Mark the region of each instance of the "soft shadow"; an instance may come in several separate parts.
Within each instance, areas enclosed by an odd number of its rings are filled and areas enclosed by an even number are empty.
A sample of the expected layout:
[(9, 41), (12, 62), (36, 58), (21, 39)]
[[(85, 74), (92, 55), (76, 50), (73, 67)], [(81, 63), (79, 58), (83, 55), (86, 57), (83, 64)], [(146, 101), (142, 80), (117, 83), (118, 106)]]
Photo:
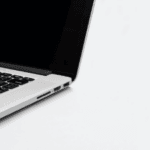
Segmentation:
[(59, 92), (49, 96), (49, 97), (46, 98), (36, 102), (17, 111), (9, 115), (4, 117), (1, 119), (0, 120), (0, 128), (5, 126), (14, 121), (18, 118), (20, 118), (22, 115), (22, 118), (25, 113), (33, 111), (34, 109), (38, 109), (37, 108), (47, 104), (51, 102), (53, 102), (59, 99), (58, 97), (67, 95), (67, 94), (72, 92), (72, 88), (69, 87), (65, 89), (60, 91)]

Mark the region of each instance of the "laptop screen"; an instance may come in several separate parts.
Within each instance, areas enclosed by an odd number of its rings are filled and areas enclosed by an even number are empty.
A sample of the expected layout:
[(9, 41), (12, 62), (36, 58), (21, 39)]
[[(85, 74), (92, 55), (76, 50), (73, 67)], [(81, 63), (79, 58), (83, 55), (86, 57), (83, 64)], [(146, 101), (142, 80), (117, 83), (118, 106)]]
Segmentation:
[(4, 64), (11, 64), (23, 66), (22, 69), (26, 71), (25, 67), (30, 67), (48, 71), (52, 71), (53, 73), (57, 73), (62, 75), (69, 76), (74, 80), (76, 77), (84, 43), (88, 25), (94, 0), (54, 0), (49, 2), (42, 1), (28, 2), (24, 1), (14, 2), (16, 1), (9, 2), (5, 1), (1, 3), (1, 21), (0, 35), (1, 37), (0, 50), (1, 54), (0, 61), (0, 66), (5, 67)]
[(70, 3), (71, 5), (71, 0), (54, 0), (52, 1), (33, 1), (35, 2), (27, 1), (14, 1), (1, 3), (1, 30), (0, 34), (1, 38), (1, 55), (0, 62), (5, 62), (22, 65), (45, 69), (49, 69), (49, 65), (53, 59), (53, 55), (54, 55), (57, 49), (58, 44), (60, 40), (62, 32), (68, 14)]

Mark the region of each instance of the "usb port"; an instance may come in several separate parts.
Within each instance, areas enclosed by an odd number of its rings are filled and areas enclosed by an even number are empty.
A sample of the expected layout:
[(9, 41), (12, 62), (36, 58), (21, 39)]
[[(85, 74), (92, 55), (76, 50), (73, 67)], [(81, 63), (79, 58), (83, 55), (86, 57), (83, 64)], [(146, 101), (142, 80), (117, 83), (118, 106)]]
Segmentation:
[(68, 86), (69, 86), (69, 82), (67, 83), (66, 83), (62, 86), (64, 86), (64, 88)]
[(61, 89), (61, 86), (54, 88), (54, 90), (55, 92)]

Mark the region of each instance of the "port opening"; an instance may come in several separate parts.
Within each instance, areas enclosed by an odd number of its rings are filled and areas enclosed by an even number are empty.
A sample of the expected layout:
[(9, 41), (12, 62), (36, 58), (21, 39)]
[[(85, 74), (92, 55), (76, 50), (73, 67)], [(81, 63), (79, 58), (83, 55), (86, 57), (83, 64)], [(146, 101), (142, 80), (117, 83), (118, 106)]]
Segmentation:
[(54, 92), (56, 92), (61, 89), (61, 86), (54, 88)]
[(64, 88), (69, 86), (69, 82), (68, 82), (63, 85)]
[(51, 91), (50, 91), (46, 93), (41, 95), (42, 96), (38, 96), (37, 99), (39, 99), (49, 94), (51, 94)]

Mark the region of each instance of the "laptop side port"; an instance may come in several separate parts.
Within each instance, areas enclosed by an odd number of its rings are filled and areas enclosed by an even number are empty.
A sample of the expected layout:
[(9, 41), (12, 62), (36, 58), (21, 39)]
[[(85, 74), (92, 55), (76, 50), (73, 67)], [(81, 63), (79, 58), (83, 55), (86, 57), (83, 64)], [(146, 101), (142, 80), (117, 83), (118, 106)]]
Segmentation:
[(69, 86), (70, 83), (68, 82), (63, 85), (64, 88)]
[(61, 86), (54, 88), (54, 92), (56, 92), (60, 90), (61, 88)]
[(42, 96), (38, 96), (37, 99), (39, 99), (48, 95), (51, 94), (51, 91), (50, 91), (46, 93), (41, 95)]

